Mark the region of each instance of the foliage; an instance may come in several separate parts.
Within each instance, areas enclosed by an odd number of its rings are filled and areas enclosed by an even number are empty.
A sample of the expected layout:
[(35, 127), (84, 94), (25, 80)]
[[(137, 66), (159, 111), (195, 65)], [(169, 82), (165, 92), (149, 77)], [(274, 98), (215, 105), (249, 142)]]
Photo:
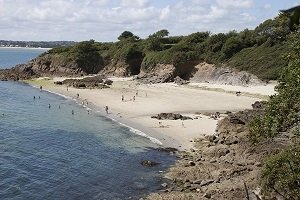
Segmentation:
[(283, 59), (283, 55), (285, 55), (288, 50), (288, 46), (286, 42), (275, 44), (273, 46), (271, 38), (270, 38), (260, 46), (255, 46), (243, 49), (239, 52), (233, 55), (228, 61), (229, 66), (233, 66), (241, 71), (247, 71), (251, 73), (255, 74), (260, 78), (264, 80), (276, 80), (279, 76), (280, 72), (283, 67), (287, 65), (287, 61)]
[(275, 89), (278, 93), (272, 96), (271, 96), (266, 108), (264, 114), (255, 118), (250, 125), (250, 137), (253, 142), (258, 142), (263, 139), (267, 138), (268, 139), (273, 138), (281, 132), (287, 130), (294, 125), (300, 122), (300, 43), (299, 41), (300, 33), (295, 33), (290, 36), (290, 43), (291, 53), (286, 56), (289, 62), (288, 66), (282, 71), (281, 75), (278, 80), (278, 84)]
[(120, 40), (130, 38), (134, 36), (135, 35), (131, 32), (129, 31), (125, 31), (123, 32), (122, 32), (120, 36), (119, 35), (118, 40)]
[(163, 30), (160, 30), (153, 34), (148, 37), (150, 38), (161, 38), (165, 37), (169, 35), (169, 31), (165, 29), (161, 29)]
[(209, 63), (219, 64), (224, 63), (239, 70), (245, 70), (250, 72), (265, 80), (277, 79), (279, 76), (279, 71), (288, 63), (280, 58), (287, 52), (286, 36), (291, 33), (287, 29), (287, 19), (282, 14), (274, 19), (265, 21), (254, 30), (250, 30), (246, 29), (240, 32), (233, 31), (226, 33), (212, 34), (208, 32), (198, 32), (185, 36), (169, 36), (169, 31), (165, 29), (160, 30), (150, 35), (145, 39), (141, 39), (129, 31), (125, 31), (118, 36), (119, 41), (112, 43), (101, 43), (93, 41), (85, 41), (69, 47), (55, 48), (47, 53), (63, 56), (82, 65), (91, 66), (92, 63), (100, 63), (107, 65), (121, 61), (129, 62), (131, 60), (143, 60), (142, 65), (143, 69), (150, 68), (155, 68), (157, 64), (172, 64), (177, 65), (186, 62), (198, 62), (205, 61)]
[(300, 145), (296, 145), (286, 150), (282, 150), (281, 152), (275, 155), (271, 156), (265, 161), (265, 165), (262, 174), (262, 182), (266, 190), (271, 192), (275, 191), (275, 193), (286, 199), (294, 200), (299, 199), (300, 195)]

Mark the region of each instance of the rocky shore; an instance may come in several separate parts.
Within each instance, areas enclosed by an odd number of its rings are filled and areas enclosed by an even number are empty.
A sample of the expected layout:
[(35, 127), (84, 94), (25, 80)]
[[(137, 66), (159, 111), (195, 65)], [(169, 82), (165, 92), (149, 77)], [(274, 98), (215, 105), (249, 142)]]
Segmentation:
[(146, 199), (177, 200), (189, 199), (193, 200), (210, 199), (227, 200), (225, 199), (239, 200), (243, 199), (248, 200), (253, 200), (262, 199), (263, 191), (259, 186), (259, 175), (266, 156), (286, 147), (290, 144), (290, 139), (288, 135), (284, 135), (270, 142), (263, 142), (257, 145), (253, 145), (248, 138), (248, 130), (247, 126), (255, 113), (262, 112), (263, 105), (257, 101), (253, 106), (254, 110), (247, 110), (227, 115), (229, 116), (219, 121), (216, 134), (211, 136), (206, 136), (194, 140), (194, 148), (189, 152), (183, 152), (179, 154), (180, 160), (165, 175), (166, 181), (161, 185), (162, 191), (151, 195)]

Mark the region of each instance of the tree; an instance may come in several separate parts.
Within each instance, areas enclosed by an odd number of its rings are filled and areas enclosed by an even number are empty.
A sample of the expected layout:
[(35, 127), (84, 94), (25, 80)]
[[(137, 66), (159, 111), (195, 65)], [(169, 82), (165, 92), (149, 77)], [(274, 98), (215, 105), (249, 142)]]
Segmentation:
[(122, 33), (121, 34), (118, 38), (118, 40), (121, 40), (119, 41), (126, 39), (131, 39), (129, 38), (136, 40), (140, 39), (140, 38), (132, 33), (133, 32), (127, 31), (125, 31)]
[(298, 27), (300, 22), (300, 6), (298, 6), (285, 10), (280, 11), (285, 14), (285, 15), (289, 17), (288, 24), (290, 29), (293, 31), (297, 30)]
[(160, 30), (153, 34), (148, 37), (150, 38), (160, 38), (167, 37), (169, 35), (169, 31), (165, 29), (161, 29), (163, 30)]

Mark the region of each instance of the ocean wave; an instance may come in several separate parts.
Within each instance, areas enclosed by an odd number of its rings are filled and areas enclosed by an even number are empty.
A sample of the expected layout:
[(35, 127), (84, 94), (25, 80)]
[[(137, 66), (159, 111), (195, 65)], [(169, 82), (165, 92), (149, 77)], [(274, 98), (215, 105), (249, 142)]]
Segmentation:
[[(163, 143), (159, 140), (153, 137), (152, 137), (141, 131), (132, 127), (122, 123), (115, 119), (111, 117), (107, 116), (106, 117), (119, 124), (122, 126), (123, 126), (129, 129), (129, 131), (137, 135), (144, 137), (148, 139), (152, 142), (159, 145), (163, 145)], [(101, 113), (100, 111), (97, 112)]]
[(122, 123), (115, 120), (117, 122), (121, 125), (128, 128), (130, 132), (131, 132), (137, 135), (150, 139), (150, 141), (154, 143), (159, 145), (163, 145), (161, 141), (155, 138), (150, 136), (143, 132), (139, 130), (134, 128)]

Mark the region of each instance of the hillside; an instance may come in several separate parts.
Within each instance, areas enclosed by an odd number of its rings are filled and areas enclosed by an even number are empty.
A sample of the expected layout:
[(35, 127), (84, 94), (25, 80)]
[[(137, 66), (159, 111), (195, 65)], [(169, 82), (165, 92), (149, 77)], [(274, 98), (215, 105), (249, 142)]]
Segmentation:
[(52, 75), (79, 75), (100, 73), (118, 76), (126, 76), (137, 75), (141, 78), (157, 77), (159, 79), (153, 82), (164, 82), (173, 81), (176, 76), (188, 80), (195, 75), (198, 70), (196, 66), (202, 63), (212, 64), (217, 74), (228, 73), (217, 69), (230, 69), (230, 73), (234, 72), (233, 77), (240, 71), (247, 71), (266, 81), (277, 79), (280, 71), (287, 63), (283, 58), (287, 51), (286, 37), (290, 34), (285, 17), (281, 15), (273, 19), (267, 20), (253, 30), (246, 29), (238, 33), (234, 31), (227, 33), (211, 34), (208, 32), (201, 32), (193, 33), (187, 36), (169, 36), (168, 30), (161, 30), (151, 35), (147, 39), (142, 39), (128, 31), (124, 31), (118, 38), (119, 41), (112, 43), (101, 43), (93, 40), (81, 42), (72, 46), (55, 48), (43, 54), (25, 65), (18, 66), (13, 70), (14, 74), (26, 72), (31, 72), (29, 74), (38, 76), (43, 74)]

